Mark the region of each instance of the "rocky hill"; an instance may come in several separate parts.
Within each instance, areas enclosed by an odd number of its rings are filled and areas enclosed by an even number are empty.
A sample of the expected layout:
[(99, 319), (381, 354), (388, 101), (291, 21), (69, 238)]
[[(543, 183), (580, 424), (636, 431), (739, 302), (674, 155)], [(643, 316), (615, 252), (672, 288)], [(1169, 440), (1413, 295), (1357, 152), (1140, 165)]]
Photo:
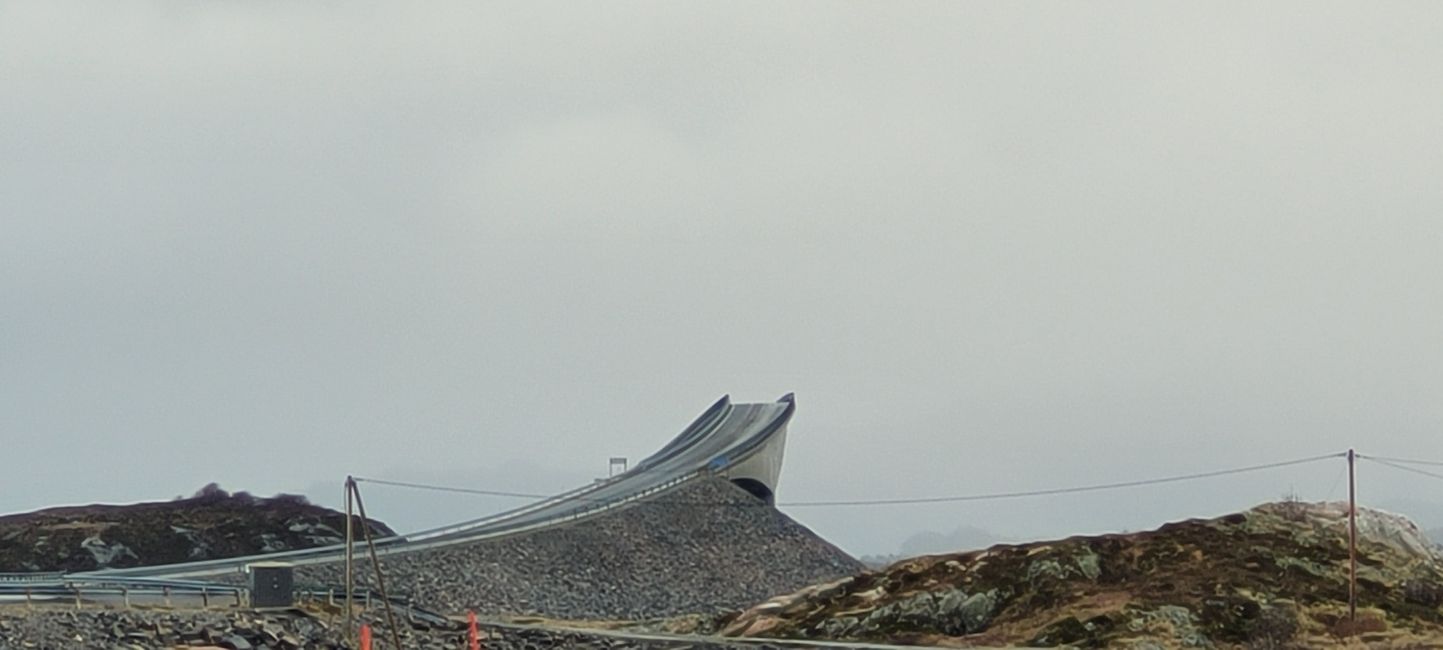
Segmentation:
[[(473, 610), (482, 614), (538, 615), (566, 619), (641, 619), (732, 610), (824, 580), (831, 580), (863, 570), (860, 563), (794, 520), (722, 478), (705, 478), (596, 518), (534, 532), (382, 557), (388, 588), (424, 607), (452, 614)], [(298, 570), (297, 581), (319, 587), (343, 584), (340, 564), (304, 566)], [(370, 580), (369, 567), (362, 563), (359, 579), (362, 585)]]
[[(163, 564), (230, 557), (343, 543), (346, 515), (308, 503), (303, 496), (288, 495), (260, 499), (241, 492), (233, 495), (212, 484), (190, 498), (128, 505), (93, 505), (56, 508), (0, 517), (0, 572), (59, 571), (67, 572)], [(395, 534), (384, 524), (373, 519), (370, 523), (374, 535)]]
[(726, 635), (839, 640), (880, 640), (939, 645), (1123, 647), (1317, 647), (1337, 644), (1354, 632), (1367, 644), (1383, 647), (1443, 647), (1443, 558), (1415, 525), (1401, 517), (1377, 511), (1360, 511), (1359, 614), (1356, 630), (1347, 620), (1348, 568), (1346, 505), (1291, 503), (1270, 504), (1222, 518), (1171, 523), (1151, 532), (1072, 538), (1053, 542), (995, 546), (981, 551), (920, 557), (783, 596), (720, 621)]

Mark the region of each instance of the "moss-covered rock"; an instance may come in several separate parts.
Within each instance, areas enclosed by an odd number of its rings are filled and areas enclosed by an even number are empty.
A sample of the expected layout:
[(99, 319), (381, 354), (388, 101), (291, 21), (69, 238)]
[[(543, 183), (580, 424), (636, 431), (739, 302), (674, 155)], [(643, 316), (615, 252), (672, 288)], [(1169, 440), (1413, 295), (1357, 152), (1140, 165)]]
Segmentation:
[[(311, 504), (299, 496), (283, 495), (273, 498), (256, 498), (244, 493), (228, 494), (212, 484), (191, 498), (129, 505), (97, 505), (57, 508), (0, 517), (0, 572), (75, 571), (155, 565), (240, 556), (342, 543), (345, 514)], [(371, 533), (377, 537), (395, 535), (384, 523), (371, 519)], [(354, 519), (359, 532), (360, 518)]]
[(981, 551), (913, 558), (832, 586), (825, 594), (801, 592), (783, 612), (756, 609), (737, 615), (725, 629), (732, 634), (764, 626), (770, 636), (872, 641), (918, 640), (931, 643), (991, 645), (1023, 644), (1086, 647), (1140, 647), (1149, 643), (1169, 647), (1310, 647), (1335, 643), (1352, 633), (1382, 635), (1392, 641), (1443, 640), (1443, 559), (1414, 525), (1399, 516), (1373, 511), (1359, 511), (1359, 604), (1370, 622), (1353, 625), (1336, 616), (1346, 609), (1349, 588), (1346, 508), (1333, 504), (1293, 504), (1272, 504), (1216, 519), (1175, 522), (1150, 532), (1075, 538), (1043, 543), (995, 546)]

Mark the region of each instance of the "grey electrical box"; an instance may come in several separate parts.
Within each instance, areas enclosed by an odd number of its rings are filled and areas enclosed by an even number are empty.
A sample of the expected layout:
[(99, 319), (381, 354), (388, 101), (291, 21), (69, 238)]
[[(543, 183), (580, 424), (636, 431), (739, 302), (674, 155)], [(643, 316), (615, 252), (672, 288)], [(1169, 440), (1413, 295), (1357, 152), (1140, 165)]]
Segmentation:
[(250, 599), (252, 608), (288, 608), (294, 606), (294, 568), (292, 564), (280, 562), (258, 562), (247, 565), (247, 569), (250, 574)]

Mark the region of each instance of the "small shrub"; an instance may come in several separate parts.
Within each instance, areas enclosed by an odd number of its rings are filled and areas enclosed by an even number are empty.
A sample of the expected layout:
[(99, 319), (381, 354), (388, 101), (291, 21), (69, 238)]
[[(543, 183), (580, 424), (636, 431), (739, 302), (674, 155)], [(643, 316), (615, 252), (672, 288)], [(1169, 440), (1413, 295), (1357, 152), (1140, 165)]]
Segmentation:
[(1277, 505), (1277, 510), (1280, 516), (1287, 521), (1298, 522), (1305, 520), (1307, 514), (1308, 506), (1295, 491), (1291, 491), (1285, 493)]
[(1246, 647), (1257, 650), (1278, 650), (1290, 647), (1292, 641), (1297, 635), (1300, 629), (1300, 624), (1296, 611), (1290, 607), (1269, 607), (1262, 610), (1249, 626)]
[(1338, 638), (1346, 638), (1374, 632), (1381, 632), (1388, 629), (1388, 624), (1382, 615), (1376, 612), (1365, 612), (1361, 611), (1357, 613), (1356, 624), (1345, 616), (1341, 618), (1329, 628), (1329, 634)]
[(230, 497), (230, 494), (215, 482), (211, 482), (203, 487), (193, 494), (191, 498), (197, 500), (204, 502), (215, 502), (224, 500)]
[(280, 493), (274, 496), (271, 500), (278, 504), (300, 506), (310, 506), (311, 503), (305, 495), (297, 494)]
[(1431, 608), (1443, 606), (1443, 585), (1425, 580), (1410, 580), (1402, 584), (1405, 601)]

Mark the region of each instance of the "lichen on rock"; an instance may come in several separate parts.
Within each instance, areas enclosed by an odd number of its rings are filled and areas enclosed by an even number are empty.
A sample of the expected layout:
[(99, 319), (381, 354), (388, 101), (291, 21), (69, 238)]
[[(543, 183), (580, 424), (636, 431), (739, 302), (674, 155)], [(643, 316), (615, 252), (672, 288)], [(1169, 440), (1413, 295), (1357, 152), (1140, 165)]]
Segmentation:
[(1412, 523), (1394, 514), (1359, 511), (1358, 567), (1360, 620), (1356, 629), (1337, 613), (1345, 610), (1348, 596), (1347, 512), (1334, 504), (1271, 504), (1215, 519), (1174, 522), (1149, 532), (1082, 537), (904, 560), (880, 572), (859, 574), (823, 603), (803, 596), (784, 613), (753, 609), (735, 616), (726, 631), (735, 634), (765, 619), (771, 635), (858, 641), (896, 641), (957, 645), (1071, 645), (1083, 647), (1318, 647), (1339, 644), (1352, 632), (1370, 635), (1365, 640), (1423, 647), (1443, 647), (1443, 559)]

